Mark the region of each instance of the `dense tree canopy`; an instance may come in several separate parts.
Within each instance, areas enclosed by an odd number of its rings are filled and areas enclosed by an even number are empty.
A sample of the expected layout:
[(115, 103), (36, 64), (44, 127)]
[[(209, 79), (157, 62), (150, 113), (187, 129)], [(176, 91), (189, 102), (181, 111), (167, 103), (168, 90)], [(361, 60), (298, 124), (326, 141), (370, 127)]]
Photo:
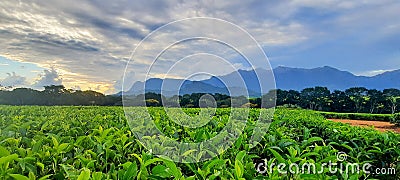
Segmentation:
[[(249, 99), (243, 96), (233, 97), (222, 94), (212, 94), (210, 100), (215, 100), (216, 107), (250, 107), (254, 108), (280, 106), (298, 107), (315, 110), (337, 112), (351, 112), (374, 113), (395, 113), (399, 112), (400, 102), (400, 90), (396, 89), (386, 89), (382, 91), (374, 89), (367, 89), (363, 87), (356, 87), (350, 88), (344, 91), (337, 90), (331, 91), (325, 87), (305, 88), (301, 91), (279, 89), (270, 91), (261, 98), (254, 97)], [(46, 86), (43, 91), (39, 91), (27, 88), (5, 89), (0, 89), (0, 104), (11, 105), (104, 105), (109, 106), (118, 105), (122, 105), (122, 100), (121, 96), (113, 95), (105, 95), (101, 93), (89, 90), (85, 91), (67, 89), (63, 86), (56, 86)], [(144, 95), (133, 95), (130, 97), (133, 101), (132, 106), (142, 105), (153, 106), (182, 107), (201, 107), (201, 99), (206, 93), (197, 93), (168, 97), (163, 96), (159, 94), (149, 92)]]
[(394, 113), (399, 112), (398, 108), (400, 104), (400, 90), (396, 89), (386, 89), (382, 91), (374, 89), (367, 89), (363, 87), (356, 87), (350, 88), (344, 91), (336, 90), (330, 92), (326, 87), (316, 87), (314, 88), (306, 88), (300, 92), (292, 90), (287, 91), (285, 90), (277, 90), (277, 105), (297, 106), (302, 108), (309, 109), (336, 112), (351, 112), (374, 113)]
[(85, 91), (66, 89), (63, 85), (57, 86), (51, 85), (53, 86), (46, 86), (43, 91), (39, 91), (27, 88), (17, 88), (11, 91), (4, 90), (0, 90), (0, 104), (11, 105), (120, 105), (121, 103), (120, 97), (116, 96), (105, 96), (104, 94), (94, 91), (89, 90)]

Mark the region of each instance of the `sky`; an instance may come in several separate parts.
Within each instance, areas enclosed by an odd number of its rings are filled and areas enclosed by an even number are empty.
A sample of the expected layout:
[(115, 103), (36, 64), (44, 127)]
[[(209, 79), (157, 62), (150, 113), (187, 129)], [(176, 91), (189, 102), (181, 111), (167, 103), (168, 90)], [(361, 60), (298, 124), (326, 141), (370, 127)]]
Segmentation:
[[(332, 0), (320, 1), (305, 0), (281, 1), (243, 1), (239, 0), (225, 1), (205, 0), (192, 1), (178, 0), (154, 1), (122, 0), (108, 1), (92, 0), (88, 1), (76, 0), (65, 1), (61, 0), (46, 1), (32, 0), (17, 1), (1, 0), (0, 8), (0, 84), (6, 86), (40, 88), (45, 85), (62, 84), (68, 88), (85, 90), (90, 89), (109, 94), (120, 91), (124, 74), (125, 78), (133, 81), (145, 79), (150, 55), (158, 54), (157, 50), (168, 47), (170, 42), (182, 38), (184, 34), (190, 35), (207, 31), (215, 38), (235, 40), (234, 45), (240, 45), (250, 53), (256, 46), (244, 46), (242, 42), (246, 42), (246, 35), (223, 23), (195, 23), (163, 28), (168, 23), (186, 18), (201, 17), (216, 18), (227, 21), (248, 32), (260, 46), (267, 56), (272, 67), (282, 66), (308, 68), (330, 66), (356, 74), (369, 76), (400, 68), (400, 1), (394, 0), (371, 1), (367, 0), (359, 1)], [(232, 67), (245, 69), (249, 67), (232, 48), (223, 44), (200, 39), (176, 44), (168, 49), (155, 64), (150, 76), (178, 78), (186, 77), (195, 71), (205, 72), (210, 70), (217, 75), (229, 73)], [(147, 42), (142, 40), (155, 30), (159, 33), (157, 37)], [(270, 67), (265, 62), (256, 58), (253, 63), (262, 67)], [(139, 57), (131, 54), (135, 48), (143, 50)], [(125, 70), (127, 63), (135, 63)], [(215, 68), (226, 65), (227, 68)]]

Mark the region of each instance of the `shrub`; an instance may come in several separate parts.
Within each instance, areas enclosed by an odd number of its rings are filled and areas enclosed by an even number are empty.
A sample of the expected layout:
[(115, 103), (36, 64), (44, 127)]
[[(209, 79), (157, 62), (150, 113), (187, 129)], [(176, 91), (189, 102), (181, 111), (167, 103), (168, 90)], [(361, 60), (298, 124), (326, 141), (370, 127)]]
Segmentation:
[(158, 104), (160, 104), (158, 100), (154, 99), (148, 99), (144, 102), (146, 102), (146, 106), (155, 107), (160, 105)]
[(244, 104), (240, 107), (245, 108), (256, 108), (257, 106), (257, 104), (249, 103), (245, 103), (247, 104)]
[(391, 122), (393, 118), (393, 115), (389, 114), (375, 114), (357, 113), (344, 113), (326, 112), (317, 112), (320, 114), (324, 116), (325, 118), (330, 119), (344, 119), (357, 120), (361, 120), (380, 121)]
[(395, 113), (397, 114), (394, 114), (391, 120), (391, 123), (396, 124), (394, 125), (400, 126), (400, 113)]

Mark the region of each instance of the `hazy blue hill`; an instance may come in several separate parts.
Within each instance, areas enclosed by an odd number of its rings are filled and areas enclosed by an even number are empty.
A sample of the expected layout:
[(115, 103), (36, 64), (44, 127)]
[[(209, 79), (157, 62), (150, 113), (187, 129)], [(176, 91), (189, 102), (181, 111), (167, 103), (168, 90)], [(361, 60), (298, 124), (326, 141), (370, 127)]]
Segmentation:
[[(325, 86), (331, 89), (345, 89), (348, 87), (352, 87), (360, 84), (360, 79), (364, 79), (367, 77), (357, 77), (349, 72), (343, 71), (327, 66), (318, 68), (310, 69), (296, 68), (284, 67), (280, 66), (273, 70), (276, 82), (276, 87), (280, 89), (286, 89), (301, 90), (308, 87), (321, 86)], [(255, 75), (254, 71), (248, 71), (240, 70), (238, 71), (245, 82), (248, 88), (254, 91), (259, 92), (260, 87), (257, 79)], [(233, 73), (227, 75), (219, 77), (226, 82), (237, 81)], [(270, 74), (267, 70), (261, 69), (256, 69), (258, 76), (269, 76)], [(215, 83), (216, 76), (212, 78), (203, 82), (216, 86), (221, 86), (221, 83)]]
[[(400, 70), (383, 73), (372, 77), (358, 76), (346, 71), (342, 71), (332, 67), (327, 66), (310, 69), (285, 67), (281, 66), (273, 70), (276, 82), (276, 87), (280, 89), (291, 90), (301, 90), (308, 87), (322, 86), (327, 87), (331, 90), (344, 90), (351, 87), (365, 87), (371, 89), (377, 89), (382, 90), (388, 88), (396, 88), (400, 89)], [(200, 81), (194, 81), (175, 79), (165, 79), (165, 80), (154, 78), (146, 81), (146, 92), (150, 92), (161, 93), (161, 86), (164, 82), (163, 88), (164, 94), (168, 96), (177, 94), (175, 93), (180, 91), (180, 94), (202, 93), (215, 93), (228, 94), (228, 86), (232, 95), (242, 95), (246, 94), (245, 89), (247, 89), (250, 96), (258, 96), (261, 94), (260, 87), (256, 74), (256, 73), (261, 77), (271, 76), (271, 74), (268, 70), (262, 69), (258, 69), (254, 70), (240, 70), (229, 74)], [(144, 82), (136, 82), (126, 94), (138, 94), (139, 92), (143, 92)], [(238, 74), (242, 78), (245, 86), (241, 86), (238, 80)], [(266, 93), (269, 88), (264, 88), (262, 93)]]
[[(366, 86), (373, 88), (379, 89), (390, 88), (395, 88), (400, 89), (400, 70), (396, 70), (394, 71), (386, 72), (369, 78), (369, 82), (368, 80)], [(383, 87), (385, 88), (382, 88)]]
[[(230, 74), (218, 77), (211, 77), (210, 79), (204, 80), (202, 81), (204, 82), (211, 85), (218, 87), (237, 87), (246, 88), (250, 91), (255, 92), (260, 92), (260, 87), (258, 79), (256, 74), (255, 71), (238, 70), (238, 72), (234, 73), (230, 73)], [(261, 69), (257, 69), (256, 71), (261, 74), (257, 74), (260, 76), (267, 76), (267, 71), (265, 70), (258, 71)], [(244, 79), (243, 80), (242, 82), (240, 78)]]
[(360, 83), (358, 79), (362, 79), (365, 77), (358, 77), (346, 71), (341, 71), (337, 69), (327, 66), (311, 69), (296, 68), (282, 67), (278, 67), (274, 69), (275, 78), (276, 78), (277, 87), (281, 89), (286, 89), (301, 90), (308, 87), (321, 86), (327, 87), (330, 89), (344, 89), (356, 86)]
[(374, 76), (370, 77), (362, 76), (357, 76), (349, 72), (340, 70), (327, 66), (323, 67), (310, 69), (293, 68), (281, 67), (274, 69), (275, 76), (278, 88), (283, 89), (290, 89), (299, 90), (303, 89), (307, 87), (322, 86), (327, 87), (332, 90), (338, 89), (339, 90), (344, 90), (351, 87), (365, 87), (369, 89), (377, 89), (381, 90), (389, 88), (396, 88), (400, 89), (400, 70), (393, 71), (384, 73)]
[[(124, 94), (130, 95), (133, 94), (138, 95), (136, 94), (141, 94), (144, 92), (143, 88), (146, 88), (145, 92), (161, 93), (162, 90), (163, 95), (167, 96), (171, 96), (175, 95), (179, 92), (180, 95), (196, 93), (209, 93), (216, 94), (214, 93), (227, 94), (231, 94), (235, 96), (244, 95), (246, 94), (246, 87), (232, 87), (228, 86), (231, 92), (229, 92), (227, 86), (216, 86), (206, 83), (202, 81), (196, 81), (173, 79), (165, 79), (165, 80), (154, 78), (146, 81), (145, 87), (143, 82), (136, 82), (129, 91)], [(248, 92), (250, 96), (260, 96), (260, 93), (256, 93), (259, 92), (250, 90)], [(220, 82), (217, 78), (216, 82)]]

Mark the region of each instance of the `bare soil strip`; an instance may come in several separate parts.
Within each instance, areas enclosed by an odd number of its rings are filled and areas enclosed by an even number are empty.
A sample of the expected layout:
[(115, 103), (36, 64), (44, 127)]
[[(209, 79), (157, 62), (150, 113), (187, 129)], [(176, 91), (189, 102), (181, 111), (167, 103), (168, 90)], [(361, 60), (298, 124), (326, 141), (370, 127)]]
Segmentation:
[(376, 121), (357, 120), (341, 119), (329, 119), (336, 122), (340, 122), (352, 125), (354, 126), (369, 127), (373, 126), (376, 129), (382, 132), (387, 131), (393, 131), (397, 133), (400, 133), (400, 127), (398, 127), (388, 122)]

